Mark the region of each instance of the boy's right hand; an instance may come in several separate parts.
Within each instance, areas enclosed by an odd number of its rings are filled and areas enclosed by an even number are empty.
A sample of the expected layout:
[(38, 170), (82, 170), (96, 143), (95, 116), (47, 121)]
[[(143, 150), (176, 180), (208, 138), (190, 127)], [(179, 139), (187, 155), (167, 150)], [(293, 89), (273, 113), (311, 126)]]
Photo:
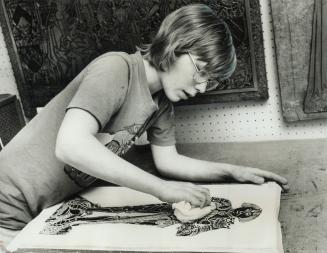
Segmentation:
[(202, 186), (196, 185), (188, 182), (170, 181), (164, 181), (161, 191), (158, 198), (162, 201), (170, 203), (176, 203), (182, 201), (190, 202), (192, 206), (197, 207), (203, 207), (209, 205), (211, 202), (211, 197), (209, 189)]

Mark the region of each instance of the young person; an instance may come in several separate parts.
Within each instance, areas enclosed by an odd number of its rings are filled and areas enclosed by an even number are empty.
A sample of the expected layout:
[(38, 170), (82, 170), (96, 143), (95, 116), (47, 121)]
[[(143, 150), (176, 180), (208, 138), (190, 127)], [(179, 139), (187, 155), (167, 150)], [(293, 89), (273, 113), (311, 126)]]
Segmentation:
[[(227, 25), (215, 15), (209, 7), (201, 4), (196, 4), (180, 8), (166, 17), (151, 44), (144, 46), (134, 54), (111, 52), (104, 54), (94, 60), (59, 94), (46, 105), (44, 109), (27, 124), (4, 149), (0, 154), (0, 228), (11, 230), (20, 230), (43, 209), (61, 201), (79, 192), (89, 185), (93, 177), (150, 194), (163, 201), (171, 203), (185, 200), (195, 206), (203, 207), (209, 204), (211, 198), (208, 189), (189, 182), (222, 182), (227, 178), (242, 182), (263, 183), (267, 180), (274, 180), (287, 189), (287, 180), (273, 173), (259, 169), (193, 159), (180, 154), (176, 151), (175, 144), (172, 102), (176, 102), (216, 88), (219, 81), (231, 76), (236, 66), (236, 57), (231, 35)], [(163, 178), (148, 173), (124, 160), (120, 155), (124, 153), (132, 143), (131, 139), (157, 109), (162, 111), (153, 122), (147, 132), (156, 167)], [(111, 134), (103, 135), (109, 140), (106, 146), (101, 143), (98, 137), (100, 132)]]

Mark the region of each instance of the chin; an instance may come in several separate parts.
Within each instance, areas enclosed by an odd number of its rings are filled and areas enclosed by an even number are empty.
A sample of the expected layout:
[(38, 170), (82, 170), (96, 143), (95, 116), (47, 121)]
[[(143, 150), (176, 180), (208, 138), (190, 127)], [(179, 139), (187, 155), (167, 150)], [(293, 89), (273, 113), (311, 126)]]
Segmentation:
[(182, 98), (176, 97), (174, 98), (167, 98), (172, 102), (179, 102), (181, 99)]
[(172, 102), (178, 102), (182, 100), (183, 99), (178, 96), (169, 96), (171, 97), (167, 96), (168, 99)]
[(177, 102), (181, 100), (181, 98), (175, 94), (171, 94), (171, 93), (165, 91), (165, 94), (168, 99), (172, 102)]

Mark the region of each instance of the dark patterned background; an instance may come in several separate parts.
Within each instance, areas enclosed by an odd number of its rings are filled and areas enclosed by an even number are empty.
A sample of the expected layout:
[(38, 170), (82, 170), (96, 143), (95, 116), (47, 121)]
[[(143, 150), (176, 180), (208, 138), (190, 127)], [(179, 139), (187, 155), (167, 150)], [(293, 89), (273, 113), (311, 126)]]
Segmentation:
[[(22, 77), (20, 91), (23, 89), (25, 97), (29, 100), (29, 106), (33, 108), (44, 105), (61, 90), (95, 57), (107, 51), (118, 51), (135, 52), (135, 46), (145, 42), (149, 42), (158, 29), (161, 22), (168, 13), (184, 5), (192, 3), (203, 3), (208, 5), (228, 23), (232, 32), (237, 51), (238, 63), (237, 70), (231, 79), (223, 83), (218, 90), (229, 91), (251, 88), (256, 89), (257, 74), (253, 70), (253, 66), (261, 66), (254, 61), (253, 48), (251, 49), (247, 24), (250, 20), (257, 19), (249, 25), (254, 32), (252, 36), (262, 48), (261, 24), (258, 0), (250, 0), (251, 8), (247, 11), (251, 15), (246, 15), (244, 0), (161, 0), (149, 0), (145, 1), (139, 0), (44, 0), (3, 0), (6, 8), (12, 33), (17, 49), (18, 55), (17, 59), (21, 66), (20, 73)], [(255, 56), (264, 61), (263, 53)], [(266, 86), (265, 77), (262, 84)], [(259, 73), (265, 73), (265, 69)]]

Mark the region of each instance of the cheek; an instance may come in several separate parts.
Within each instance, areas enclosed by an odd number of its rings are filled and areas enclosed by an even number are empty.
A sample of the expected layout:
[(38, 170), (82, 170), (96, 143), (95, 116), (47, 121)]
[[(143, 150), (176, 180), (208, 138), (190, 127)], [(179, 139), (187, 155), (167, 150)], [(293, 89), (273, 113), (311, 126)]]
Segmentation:
[(177, 92), (174, 88), (170, 87), (166, 87), (168, 88), (164, 88), (164, 91), (167, 97), (172, 101), (176, 99), (175, 97), (177, 96)]
[(162, 78), (163, 88), (167, 91), (174, 92), (183, 90), (187, 89), (193, 85), (193, 78), (192, 73), (190, 73), (183, 68), (184, 67), (180, 67), (174, 69), (162, 76)]
[(162, 81), (163, 85), (163, 88), (168, 91), (170, 91), (176, 89), (177, 83), (178, 83), (176, 79), (173, 74), (172, 76), (171, 74), (166, 76), (165, 76)]
[(167, 83), (163, 83), (163, 89), (165, 94), (170, 101), (175, 102), (179, 101), (180, 99), (179, 94), (178, 96), (179, 90), (175, 87), (176, 85), (176, 83), (172, 82), (165, 82)]
[(171, 76), (171, 77), (166, 84), (167, 84), (167, 88), (170, 90), (184, 90), (188, 88), (192, 85), (192, 83), (189, 79), (188, 76), (184, 75), (174, 75), (176, 76)]

